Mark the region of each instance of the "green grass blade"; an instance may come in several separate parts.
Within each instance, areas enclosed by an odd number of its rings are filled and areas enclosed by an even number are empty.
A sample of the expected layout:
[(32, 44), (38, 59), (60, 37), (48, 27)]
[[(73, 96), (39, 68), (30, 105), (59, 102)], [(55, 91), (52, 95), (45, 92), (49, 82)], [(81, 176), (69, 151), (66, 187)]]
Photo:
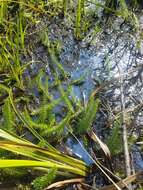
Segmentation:
[(9, 99), (8, 97), (5, 101), (3, 108), (3, 113), (4, 121), (4, 125), (3, 125), (5, 129), (6, 129), (12, 132), (13, 131), (14, 132), (15, 131), (14, 127), (14, 123), (15, 115), (13, 111), (10, 103)]
[(0, 137), (4, 139), (6, 139), (12, 142), (19, 143), (28, 144), (32, 144), (32, 143), (20, 138), (13, 134), (10, 134), (12, 133), (5, 131), (7, 130), (0, 129)]
[(27, 160), (5, 160), (7, 159), (3, 160), (1, 158), (0, 163), (0, 168), (6, 168), (13, 167), (11, 168), (15, 167), (13, 168), (18, 167), (38, 167), (51, 168), (55, 168), (63, 170), (66, 170), (72, 173), (77, 174), (83, 176), (85, 176), (85, 173), (76, 168), (65, 165), (62, 165), (54, 163), (50, 161), (43, 162), (39, 161)]
[[(56, 161), (59, 161), (63, 163), (78, 167), (79, 168), (87, 171), (88, 170), (86, 164), (82, 161), (71, 157), (63, 154), (56, 150), (57, 151), (54, 151), (50, 149), (41, 148), (41, 147), (35, 145), (30, 142), (23, 139), (21, 139), (1, 129), (0, 130), (0, 137), (4, 139), (8, 140), (10, 141), (0, 141), (0, 147), (4, 149), (6, 149), (10, 151), (15, 152), (22, 155), (36, 159), (40, 159), (39, 160), (43, 159), (43, 161), (45, 161), (50, 158), (51, 160), (51, 158)], [(36, 152), (36, 157), (35, 155)]]
[(86, 171), (88, 171), (86, 164), (82, 161), (76, 159), (65, 155), (59, 152), (53, 151), (43, 148), (37, 146), (33, 144), (27, 143), (28, 144), (17, 143), (5, 141), (0, 141), (0, 148), (16, 153), (21, 155), (29, 157), (34, 159), (43, 161), (52, 160), (52, 161), (57, 163), (64, 164), (79, 168), (80, 169)]

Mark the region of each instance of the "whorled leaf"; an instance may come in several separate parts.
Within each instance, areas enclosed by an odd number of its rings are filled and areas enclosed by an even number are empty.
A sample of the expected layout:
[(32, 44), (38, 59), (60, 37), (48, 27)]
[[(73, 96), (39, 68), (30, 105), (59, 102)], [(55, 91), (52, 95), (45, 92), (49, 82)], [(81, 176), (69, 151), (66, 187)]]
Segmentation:
[(98, 108), (100, 100), (98, 99), (94, 100), (94, 98), (95, 97), (91, 96), (87, 105), (83, 113), (82, 118), (79, 123), (78, 126), (77, 130), (78, 130), (79, 133), (83, 133), (87, 132), (90, 128), (95, 118)]

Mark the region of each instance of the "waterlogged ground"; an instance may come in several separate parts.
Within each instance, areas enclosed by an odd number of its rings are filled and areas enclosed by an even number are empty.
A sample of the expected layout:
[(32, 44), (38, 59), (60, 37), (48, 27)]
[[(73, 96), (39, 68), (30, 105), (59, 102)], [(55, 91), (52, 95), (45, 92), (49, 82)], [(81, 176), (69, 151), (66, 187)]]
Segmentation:
[[(95, 35), (91, 32), (83, 40), (79, 41), (75, 40), (72, 29), (65, 22), (59, 20), (57, 23), (54, 23), (49, 26), (50, 36), (50, 40), (57, 41), (60, 45), (59, 59), (64, 68), (68, 72), (71, 81), (76, 80), (80, 82), (72, 86), (73, 88), (71, 93), (75, 95), (76, 99), (83, 100), (86, 105), (90, 94), (96, 90), (100, 85), (101, 89), (97, 94), (102, 101), (103, 107), (101, 111), (97, 116), (95, 127), (97, 133), (102, 136), (106, 136), (106, 131), (108, 127), (112, 127), (114, 116), (121, 111), (121, 102), (120, 98), (121, 94), (120, 89), (121, 84), (120, 79), (123, 78), (124, 97), (126, 112), (126, 119), (130, 128), (130, 133), (139, 137), (142, 133), (143, 117), (142, 112), (143, 98), (142, 100), (143, 92), (143, 56), (142, 41), (140, 41), (140, 45), (138, 47), (139, 31), (143, 29), (143, 17), (140, 13), (139, 18), (140, 30), (137, 32), (133, 31), (132, 26), (124, 22), (123, 18), (112, 18), (112, 26), (106, 26)], [(67, 140), (67, 146), (71, 148), (71, 151), (79, 157), (84, 159), (85, 161), (90, 162), (84, 152), (79, 145), (72, 143), (72, 139)], [(35, 56), (34, 60), (38, 59), (37, 56), (42, 57), (45, 63), (47, 63), (46, 72), (52, 78), (52, 74), (49, 68), (49, 59), (46, 51), (41, 47), (37, 47), (34, 54)], [(34, 67), (34, 72), (38, 72)], [(134, 156), (134, 147), (133, 149), (133, 158)], [(140, 160), (142, 162), (141, 157)]]
[[(67, 79), (63, 82), (66, 87), (67, 83), (72, 83), (71, 97), (73, 94), (77, 102), (81, 100), (85, 106), (91, 93), (95, 93), (95, 96), (100, 98), (101, 102), (101, 107), (97, 114), (93, 127), (97, 134), (104, 142), (108, 142), (108, 136), (112, 130), (115, 118), (121, 111), (121, 83), (123, 83), (126, 121), (129, 131), (129, 136), (132, 137), (129, 143), (132, 160), (132, 169), (136, 171), (143, 171), (143, 156), (140, 144), (142, 143), (143, 127), (143, 56), (143, 42), (140, 38), (140, 33), (143, 29), (143, 14), (141, 11), (138, 15), (139, 21), (138, 29), (135, 31), (131, 23), (126, 23), (122, 18), (112, 17), (107, 24), (104, 20), (100, 22), (103, 27), (95, 35), (94, 30), (96, 25), (99, 21), (90, 30), (82, 40), (75, 39), (72, 23), (68, 20), (58, 17), (50, 21), (43, 17), (37, 25), (34, 32), (31, 28), (30, 38), (26, 41), (28, 47), (31, 43), (32, 48), (28, 55), (22, 58), (23, 62), (27, 63), (28, 61), (32, 62), (27, 68), (24, 73), (24, 80), (27, 81), (39, 74), (39, 72), (42, 68), (43, 74), (43, 84), (45, 81), (45, 75), (48, 76), (48, 82), (52, 85), (55, 77), (53, 74), (51, 64), (52, 62), (46, 47), (41, 39), (42, 32), (48, 30), (49, 40), (55, 43), (59, 63), (63, 66), (64, 70), (68, 75)], [(82, 147), (83, 142), (79, 137), (80, 144), (71, 136), (64, 143), (68, 153), (84, 160), (88, 164), (92, 164), (92, 161)], [(39, 92), (33, 84), (30, 85), (33, 85), (32, 90), (36, 97), (34, 106), (33, 103), (30, 108), (33, 109), (40, 102), (39, 98), (40, 96)], [(59, 121), (65, 113), (60, 109), (63, 109), (63, 105), (55, 107), (54, 111), (56, 114)], [(25, 137), (34, 142), (33, 136), (26, 131), (25, 132)], [(55, 98), (59, 97), (59, 93), (53, 88), (51, 91)], [(99, 177), (99, 186), (104, 185), (104, 179)], [(66, 152), (62, 148), (62, 144), (57, 146), (61, 151)], [(31, 89), (27, 89), (26, 93), (30, 94)], [(101, 14), (101, 9), (98, 14), (100, 15), (100, 20), (102, 15)], [(119, 168), (119, 163), (114, 167)], [(53, 64), (54, 68), (58, 65)], [(91, 155), (89, 146), (88, 150)], [(3, 186), (2, 190), (6, 190)]]
[[(135, 137), (135, 139), (141, 138), (143, 131), (142, 129), (143, 125), (143, 114), (142, 110), (143, 100), (143, 57), (142, 40), (138, 46), (139, 34), (143, 27), (143, 17), (141, 13), (139, 16), (139, 31), (135, 32), (130, 24), (124, 23), (123, 18), (112, 18), (112, 25), (105, 26), (95, 36), (91, 28), (90, 35), (88, 33), (83, 40), (79, 41), (74, 38), (73, 31), (70, 25), (68, 25), (66, 20), (57, 20), (48, 26), (50, 40), (56, 41), (59, 46), (59, 61), (69, 76), (68, 81), (79, 81), (74, 85), (73, 83), (71, 94), (74, 94), (77, 100), (82, 100), (86, 104), (91, 93), (92, 93), (97, 89), (101, 87), (97, 93), (97, 97), (101, 98), (102, 104), (101, 109), (97, 115), (95, 124), (94, 125), (96, 132), (101, 139), (106, 142), (110, 130), (111, 130), (115, 117), (121, 110), (121, 93), (120, 89), (121, 85), (121, 77), (123, 80), (124, 97), (126, 112), (126, 121), (129, 127), (130, 135)], [(33, 75), (37, 74), (39, 69), (43, 67), (42, 64), (35, 64), (35, 61), (42, 61), (45, 68), (45, 72), (51, 81), (55, 79), (54, 78), (50, 68), (50, 59), (45, 48), (37, 43), (35, 45), (35, 49), (32, 56), (33, 58), (33, 63), (31, 66), (31, 71)], [(77, 141), (71, 136), (64, 145), (66, 145), (68, 150), (71, 154), (84, 160), (87, 164), (91, 164), (92, 161)], [(143, 169), (142, 151), (139, 145), (136, 144), (131, 147), (130, 152), (132, 156), (132, 166), (134, 170), (139, 171)], [(61, 111), (61, 107), (57, 107), (54, 112), (58, 113)], [(38, 96), (36, 89), (34, 89), (36, 95)], [(58, 94), (54, 96), (58, 98)], [(117, 169), (119, 166), (117, 163)]]

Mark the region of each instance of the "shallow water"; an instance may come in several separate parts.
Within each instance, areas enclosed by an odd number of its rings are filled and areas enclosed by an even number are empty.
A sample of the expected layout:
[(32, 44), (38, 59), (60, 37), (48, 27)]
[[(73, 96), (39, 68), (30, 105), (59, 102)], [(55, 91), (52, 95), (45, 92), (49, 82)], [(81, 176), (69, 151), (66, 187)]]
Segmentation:
[[(97, 97), (99, 96), (103, 106), (97, 114), (93, 127), (99, 137), (103, 140), (107, 139), (109, 132), (106, 133), (107, 125), (110, 122), (111, 127), (115, 115), (119, 113), (121, 109), (121, 104), (120, 97), (121, 93), (120, 88), (121, 84), (120, 80), (122, 75), (123, 79), (124, 98), (125, 104), (127, 121), (130, 135), (134, 135), (136, 139), (143, 134), (143, 75), (143, 39), (140, 43), (140, 47), (137, 47), (137, 42), (139, 35), (139, 30), (134, 34), (133, 27), (128, 24), (123, 23), (123, 18), (116, 18), (111, 21), (113, 21), (112, 26), (104, 26), (102, 30), (96, 35), (94, 35), (94, 28), (98, 22), (94, 25), (82, 41), (78, 41), (74, 39), (72, 26), (65, 20), (60, 22), (60, 18), (56, 18), (57, 21), (53, 23), (47, 23), (48, 21), (41, 21), (45, 22), (48, 28), (51, 41), (59, 41), (61, 44), (61, 49), (59, 52), (60, 63), (62, 64), (64, 69), (68, 72), (70, 77), (67, 80), (71, 82), (78, 79), (80, 82), (72, 85), (71, 96), (73, 93), (77, 100), (82, 100), (85, 106), (91, 93), (99, 87), (103, 85), (103, 88), (97, 93)], [(44, 70), (43, 83), (45, 82), (45, 75), (48, 76), (49, 85), (52, 85), (54, 81), (54, 77), (52, 72), (51, 65), (54, 67), (49, 57), (47, 49), (39, 43), (35, 43), (33, 39), (35, 44), (35, 48), (29, 57), (23, 58), (22, 62), (28, 63), (28, 61), (32, 62), (25, 71), (24, 76), (25, 79), (29, 79), (36, 77), (41, 69)], [(70, 154), (85, 161), (89, 166), (93, 163), (91, 159), (84, 148), (83, 149), (84, 144), (80, 138), (78, 143), (73, 137), (69, 137), (65, 143)], [(141, 147), (135, 144), (131, 147), (130, 152), (132, 156), (132, 163), (134, 171), (143, 171), (143, 155)], [(35, 97), (34, 98), (35, 102), (31, 103), (33, 107), (40, 104), (39, 96), (40, 97), (39, 92), (35, 84), (32, 84), (32, 89), (28, 88), (26, 93), (30, 94), (34, 93)], [(61, 111), (65, 105), (59, 105), (54, 108), (53, 112), (57, 115), (56, 119), (59, 123), (64, 114), (66, 114)], [(33, 142), (35, 139), (29, 131), (25, 130), (24, 134), (27, 139)], [(55, 98), (59, 98), (60, 94), (56, 89), (52, 89), (51, 92)], [(139, 16), (140, 31), (143, 30), (143, 15)], [(9, 185), (4, 187), (0, 185), (0, 189), (3, 190), (8, 189), (16, 189), (19, 187), (9, 187)], [(99, 20), (102, 19), (102, 8), (96, 10), (98, 15)], [(91, 9), (95, 10), (96, 6), (93, 5), (88, 7), (87, 11)], [(99, 186), (104, 184), (104, 180), (100, 178)]]
[[(100, 35), (96, 43), (94, 43), (94, 38), (91, 45), (84, 48), (82, 42), (75, 43), (77, 42), (72, 37), (64, 39), (63, 49), (61, 55), (60, 53), (61, 62), (66, 70), (70, 73), (72, 79), (77, 79), (83, 77), (83, 84), (73, 86), (73, 90), (75, 95), (77, 99), (83, 99), (84, 97), (85, 102), (88, 100), (89, 96), (94, 89), (99, 85), (105, 84), (109, 82), (109, 84), (104, 86), (103, 92), (99, 93), (100, 98), (107, 104), (108, 103), (110, 110), (114, 113), (119, 112), (121, 108), (120, 101), (120, 76), (124, 77), (123, 78), (124, 84), (124, 98), (126, 110), (131, 110), (127, 115), (134, 120), (136, 126), (135, 133), (137, 135), (137, 130), (141, 130), (141, 126), (143, 122), (143, 115), (142, 108), (136, 111), (134, 108), (137, 107), (143, 103), (143, 62), (143, 56), (141, 51), (141, 47), (137, 48), (137, 42), (138, 34), (134, 35), (131, 30), (131, 27), (125, 24), (120, 27), (123, 19), (116, 18), (113, 24), (113, 28), (106, 28)], [(73, 144), (70, 138), (67, 143), (68, 145), (77, 156), (81, 158), (88, 163), (90, 158), (85, 158), (84, 152), (79, 146), (79, 145), (73, 142)], [(101, 127), (104, 128), (106, 124), (100, 124), (95, 126), (97, 132), (101, 130)], [(140, 22), (140, 28), (143, 24), (143, 20), (141, 15)], [(111, 114), (110, 116), (111, 121), (114, 116)]]

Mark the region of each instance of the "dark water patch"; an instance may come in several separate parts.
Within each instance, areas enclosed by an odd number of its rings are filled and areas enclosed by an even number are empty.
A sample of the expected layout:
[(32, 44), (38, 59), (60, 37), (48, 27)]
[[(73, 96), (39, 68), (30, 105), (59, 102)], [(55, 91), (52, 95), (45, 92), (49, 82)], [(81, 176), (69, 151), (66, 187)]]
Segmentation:
[(131, 149), (132, 153), (132, 160), (134, 169), (136, 172), (143, 171), (143, 154), (140, 146), (136, 145), (133, 145)]

